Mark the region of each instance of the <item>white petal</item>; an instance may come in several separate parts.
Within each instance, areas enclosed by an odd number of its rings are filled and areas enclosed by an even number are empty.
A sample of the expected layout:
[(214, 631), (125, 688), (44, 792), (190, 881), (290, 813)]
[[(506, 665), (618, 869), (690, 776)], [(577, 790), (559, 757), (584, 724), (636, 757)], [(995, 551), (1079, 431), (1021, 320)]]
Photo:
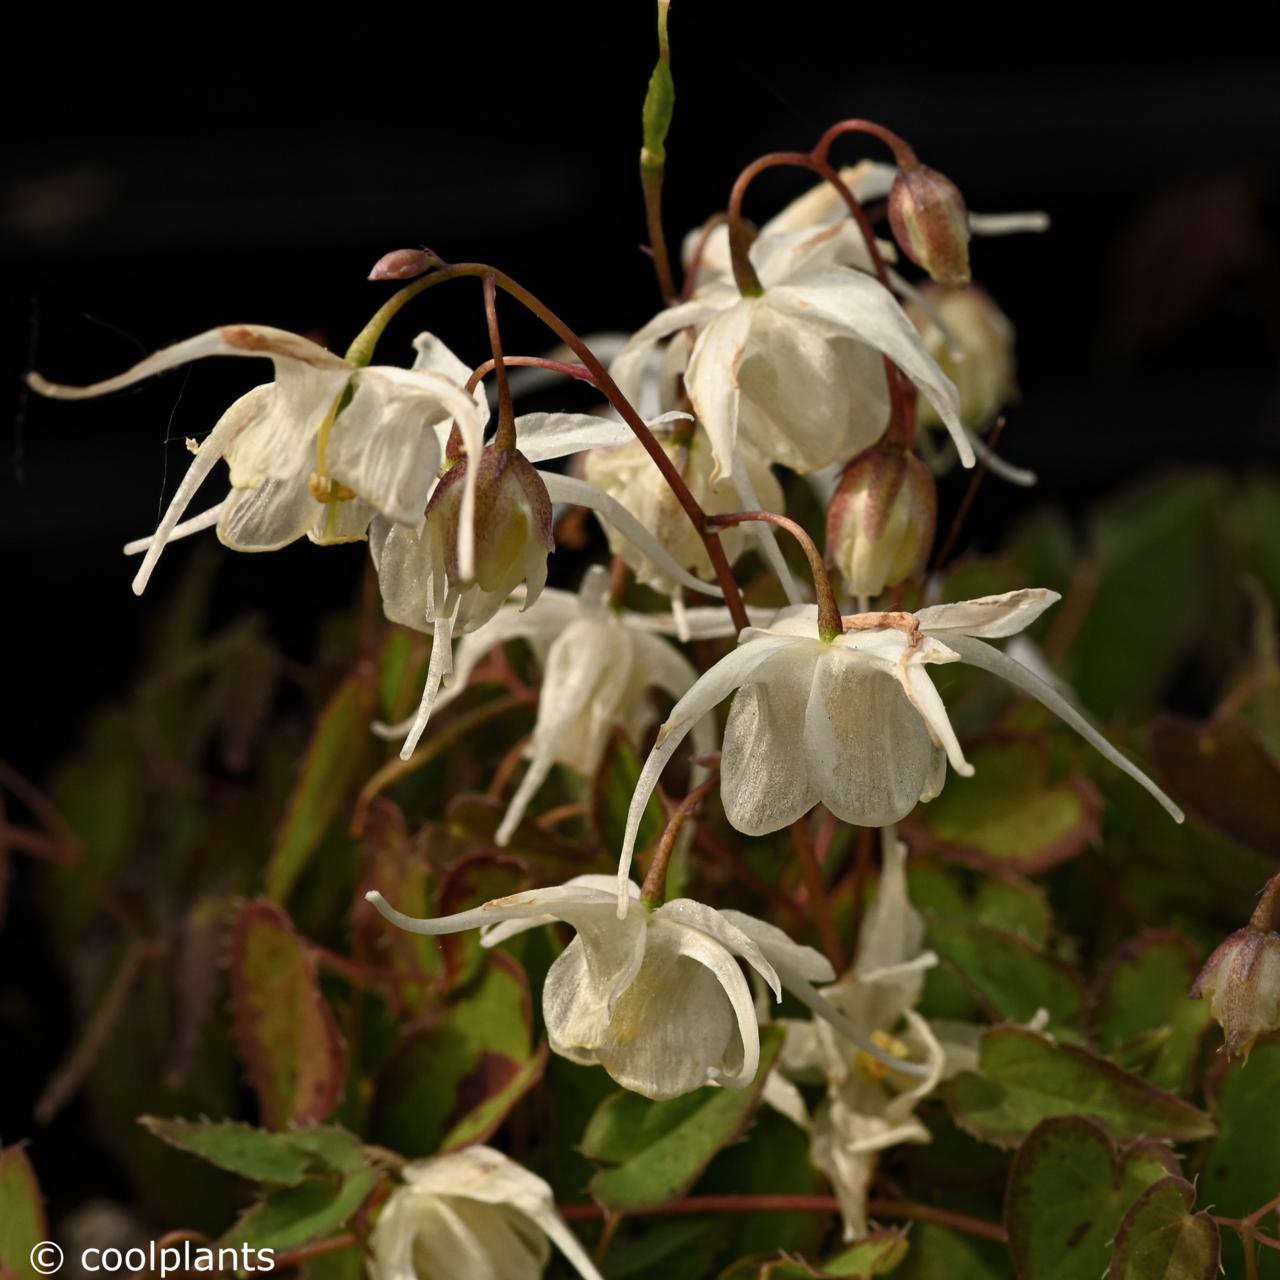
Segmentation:
[(671, 578), (696, 591), (710, 596), (723, 596), (720, 586), (700, 580), (686, 571), (639, 521), (617, 501), (590, 484), (572, 477), (546, 472), (538, 472), (545, 484), (551, 500), (582, 506), (597, 512), (635, 545)]
[(827, 809), (845, 821), (864, 826), (884, 826), (905, 816), (916, 805), (931, 776), (935, 750), (924, 722), (906, 696), (894, 675), (887, 674), (864, 654), (833, 644), (817, 663), (804, 725), (803, 746), (812, 782)]
[[(211, 508), (174, 526), (169, 533), (167, 542), (171, 543), (216, 525), (227, 498)], [(155, 534), (131, 541), (124, 546), (123, 551), (125, 555), (135, 555), (146, 551), (156, 539)]]
[(778, 1070), (770, 1071), (761, 1094), (761, 1103), (770, 1107), (788, 1119), (799, 1128), (808, 1131), (810, 1126), (810, 1120), (806, 1103), (800, 1090)]
[(781, 999), (781, 988), (777, 974), (762, 949), (751, 936), (717, 910), (691, 899), (673, 899), (665, 903), (654, 912), (655, 919), (670, 920), (682, 925), (700, 930), (751, 965), (770, 987), (776, 999)]
[[(826, 653), (826, 646), (811, 634), (805, 638), (786, 637), (788, 643), (741, 685), (731, 705), (722, 740), (720, 793), (726, 818), (735, 829), (747, 835), (762, 835), (786, 827), (809, 811), (820, 797), (812, 780), (803, 741), (806, 710), (812, 688), (815, 664)], [(744, 647), (764, 642), (753, 638)]]
[(181, 516), (204, 480), (229, 447), (244, 429), (255, 421), (272, 396), (272, 386), (266, 385), (254, 389), (237, 399), (226, 411), (202, 443), (173, 497), (158, 528), (149, 543), (144, 559), (133, 581), (132, 588), (135, 594), (141, 595), (167, 542), (176, 530)]
[[(973, 776), (974, 769), (965, 758), (944, 705), (923, 663), (909, 660), (906, 669), (907, 693), (912, 705), (921, 716), (929, 730), (931, 738), (945, 750), (950, 766), (963, 777)], [(922, 779), (920, 794), (929, 789), (928, 782)]]
[(666, 765), (695, 722), (744, 682), (758, 666), (779, 649), (794, 643), (789, 637), (765, 636), (737, 648), (704, 673), (673, 709), (641, 771), (629, 810), (618, 872), (619, 914), (626, 915), (625, 893), (637, 834), (645, 809)]
[(711, 444), (714, 462), (711, 478), (713, 483), (732, 474), (739, 429), (740, 394), (738, 370), (759, 304), (759, 299), (744, 298), (711, 319), (699, 335), (690, 358), (685, 377), (689, 393)]
[(253, 488), (234, 489), (223, 504), (217, 530), (219, 540), (231, 549), (245, 552), (277, 550), (304, 536), (322, 510), (308, 488), (309, 468), (286, 478), (266, 478)]
[(794, 942), (783, 930), (770, 923), (744, 913), (727, 908), (719, 910), (720, 915), (753, 941), (776, 970), (780, 966), (809, 982), (829, 983), (835, 979), (835, 973), (826, 957), (811, 947)]
[(452, 663), (452, 648), (453, 618), (447, 614), (436, 619), (426, 678), (418, 710), (400, 751), (401, 760), (410, 760), (428, 724), (442, 682), (449, 673)]
[(634, 403), (639, 399), (643, 386), (646, 367), (658, 342), (681, 329), (699, 326), (721, 309), (718, 304), (699, 298), (661, 312), (634, 334), (609, 367), (610, 374), (628, 400)]
[(51, 383), (35, 372), (26, 378), (32, 389), (47, 397), (62, 399), (83, 399), (110, 393), (182, 364), (210, 356), (238, 356), (281, 357), (310, 364), (318, 368), (334, 368), (350, 371), (345, 361), (306, 339), (291, 333), (265, 326), (241, 325), (219, 327), (165, 348), (144, 359), (124, 372), (109, 379), (85, 386), (73, 386)]
[[(529, 916), (516, 918), (484, 926), (481, 931), (481, 945), (487, 948), (492, 947), (520, 933), (555, 923), (558, 917), (548, 914), (541, 916)], [(596, 889), (608, 894), (611, 902), (616, 901), (616, 876), (610, 875), (588, 873), (570, 878), (564, 887), (580, 886), (590, 889)], [(638, 901), (640, 897), (640, 887), (631, 882), (630, 887), (631, 897)]]
[(529, 462), (537, 463), (597, 447), (611, 447), (631, 443), (635, 438), (634, 432), (623, 422), (585, 414), (567, 413), (533, 413), (519, 416), (515, 422), (518, 448)]
[(354, 380), (354, 394), (333, 425), (326, 456), (328, 472), (391, 519), (418, 528), (441, 463), (440, 443), (431, 424), (450, 418), (467, 423), (466, 432), (474, 441), (478, 416), (471, 396), (439, 374), (378, 367), (360, 370)]
[(974, 466), (974, 453), (959, 416), (957, 390), (929, 354), (918, 331), (890, 293), (871, 276), (847, 269), (828, 268), (769, 291), (773, 307), (798, 316), (824, 320), (888, 356), (917, 386), (935, 408), (951, 434), (964, 466)]
[(1048, 231), (1050, 224), (1050, 217), (1045, 211), (1014, 212), (999, 214), (983, 214), (970, 211), (968, 218), (970, 230), (974, 235), (997, 236), (1027, 232), (1038, 233)]
[(1054, 689), (1001, 651), (981, 640), (967, 636), (948, 634), (947, 643), (968, 663), (998, 675), (1042, 703), (1083, 737), (1111, 763), (1133, 778), (1161, 804), (1176, 822), (1184, 821), (1183, 811), (1143, 771), (1115, 748), (1064, 698)]
[(966, 601), (930, 606), (919, 610), (915, 616), (921, 630), (946, 636), (953, 632), (988, 638), (1007, 637), (1023, 630), (1061, 598), (1058, 592), (1034, 587)]
[(496, 1150), (485, 1146), (474, 1146), (459, 1152), (406, 1166), (405, 1177), (411, 1177), (410, 1170), (428, 1168), (411, 1179), (417, 1186), (441, 1196), (471, 1200), (485, 1204), (510, 1206), (526, 1216), (559, 1247), (584, 1280), (601, 1280), (599, 1273), (586, 1255), (577, 1239), (555, 1211), (552, 1190), (545, 1181)]
[(644, 966), (616, 1004), (607, 1035), (596, 1056), (612, 1077), (631, 1090), (657, 1100), (678, 1096), (713, 1081), (729, 1087), (745, 1087), (753, 1081), (759, 1064), (758, 1026), (747, 983), (730, 952), (702, 932), (656, 917), (649, 922)]
[(907, 848), (891, 832), (882, 839), (883, 863), (876, 895), (861, 926), (856, 969), (861, 978), (867, 980), (872, 972), (914, 960), (920, 953), (924, 943), (925, 925), (923, 918), (909, 901), (906, 874)]

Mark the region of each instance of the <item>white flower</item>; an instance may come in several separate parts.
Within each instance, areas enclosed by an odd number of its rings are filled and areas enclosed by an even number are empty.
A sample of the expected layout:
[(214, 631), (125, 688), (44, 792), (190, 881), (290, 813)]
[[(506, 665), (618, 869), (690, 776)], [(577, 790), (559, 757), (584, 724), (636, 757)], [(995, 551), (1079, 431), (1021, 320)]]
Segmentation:
[(692, 576), (642, 523), (611, 495), (580, 479), (535, 469), (531, 464), (590, 449), (616, 446), (634, 437), (624, 424), (584, 414), (529, 414), (515, 420), (518, 451), (489, 446), (482, 452), (476, 489), (475, 575), (461, 574), (455, 549), (465, 517), (466, 478), (471, 469), (465, 460), (446, 473), (434, 491), (426, 522), (418, 529), (375, 519), (369, 538), (385, 612), (389, 619), (434, 635), (424, 695), (400, 754), (408, 759), (426, 726), (439, 689), (452, 668), (452, 636), (473, 632), (493, 619), (516, 587), (524, 586), (523, 608), (534, 606), (546, 581), (547, 554), (552, 550), (551, 503), (558, 500), (593, 509), (672, 581), (710, 595), (722, 595), (720, 588)]
[[(969, 1043), (980, 1029), (929, 1023), (915, 1011), (927, 969), (936, 963), (936, 955), (923, 949), (925, 925), (907, 898), (905, 871), (906, 848), (890, 834), (885, 843), (885, 860), (876, 898), (864, 921), (854, 968), (822, 993), (862, 1033), (904, 1066), (921, 1065), (925, 1074), (907, 1074), (861, 1052), (821, 1021), (785, 1021), (786, 1037), (779, 1064), (766, 1086), (765, 1099), (810, 1132), (813, 1162), (829, 1176), (841, 1206), (847, 1239), (867, 1234), (866, 1194), (881, 1150), (905, 1142), (929, 1142), (930, 1132), (914, 1115), (915, 1107), (944, 1079), (977, 1063)], [(828, 1094), (811, 1118), (794, 1082), (826, 1084)], [(937, 1032), (959, 1036), (954, 1044), (944, 1044)]]
[(961, 660), (999, 675), (1051, 709), (1108, 759), (1138, 781), (1180, 822), (1182, 812), (1144, 773), (1112, 747), (1062, 695), (1004, 653), (976, 637), (1003, 638), (1022, 630), (1059, 597), (1046, 589), (1028, 589), (969, 601), (928, 607), (912, 614), (865, 614), (845, 620), (845, 632), (828, 643), (817, 636), (816, 605), (786, 609), (768, 629), (745, 628), (737, 648), (706, 672), (672, 710), (642, 771), (632, 800), (619, 870), (620, 893), (627, 880), (634, 843), (644, 809), (668, 759), (694, 724), (736, 689), (725, 730), (721, 762), (721, 794), (726, 816), (734, 827), (748, 835), (768, 833), (794, 822), (820, 801), (839, 818), (861, 826), (886, 826), (942, 790), (948, 761), (962, 775), (972, 774), (926, 666)]
[[(641, 735), (654, 718), (647, 691), (655, 687), (678, 699), (696, 681), (697, 672), (684, 656), (658, 632), (673, 626), (670, 618), (609, 608), (609, 575), (597, 565), (588, 570), (579, 593), (548, 589), (533, 604), (507, 603), (481, 628), (462, 638), (453, 657), (450, 680), (426, 705), (427, 714), (446, 705), (466, 689), (468, 679), (485, 654), (517, 637), (528, 641), (544, 672), (537, 719), (528, 750), (530, 765), (497, 831), (496, 842), (505, 846), (552, 766), (558, 763), (589, 777), (598, 767), (613, 726), (621, 724), (633, 735)], [(733, 625), (724, 609), (699, 609), (685, 614), (691, 629), (700, 637), (733, 635)], [(375, 726), (381, 736), (394, 737), (416, 726), (416, 718), (397, 726)], [(711, 751), (713, 742), (703, 737), (697, 752)]]
[(898, 302), (873, 276), (826, 258), (813, 247), (849, 234), (842, 223), (816, 232), (757, 240), (750, 254), (764, 289), (758, 297), (744, 297), (725, 282), (713, 281), (688, 301), (661, 313), (640, 330), (613, 363), (611, 372), (625, 393), (639, 392), (659, 341), (682, 329), (696, 327), (698, 334), (684, 378), (696, 415), (711, 440), (714, 460), (713, 479), (735, 474), (734, 459), (742, 439), (766, 457), (804, 474), (851, 457), (875, 443), (889, 423), (890, 395), (882, 356), (888, 356), (934, 406), (952, 434), (965, 465), (972, 465), (973, 451), (959, 415), (955, 388), (940, 370)]
[[(440, 442), (435, 427), (456, 421), (467, 449), (478, 452), (484, 420), (479, 404), (454, 380), (428, 368), (356, 367), (304, 337), (264, 326), (238, 325), (218, 328), (159, 351), (117, 377), (85, 387), (59, 386), (30, 374), (32, 388), (56, 398), (83, 398), (105, 394), (189, 361), (216, 355), (266, 357), (275, 365), (275, 381), (255, 388), (232, 404), (200, 445), (155, 534), (125, 549), (147, 551), (132, 588), (141, 594), (167, 541), (216, 525), (219, 539), (235, 550), (273, 550), (306, 535), (319, 543), (361, 539), (373, 515), (419, 526), (440, 462)], [(229, 464), (231, 491), (219, 504), (182, 524), (178, 523), (196, 492), (220, 458)]]
[[(1015, 371), (1013, 326), (989, 295), (977, 285), (955, 290), (932, 284), (920, 289), (920, 302), (906, 308), (922, 334), (925, 344), (959, 391), (961, 417), (974, 427), (986, 427), (1017, 394)], [(920, 404), (918, 418), (920, 425), (937, 425), (939, 420), (929, 404)]]
[[(794, 942), (773, 925), (736, 912), (721, 912), (689, 899), (675, 899), (655, 909), (632, 910), (619, 920), (615, 878), (588, 874), (558, 885), (491, 901), (473, 910), (433, 920), (415, 920), (391, 908), (376, 890), (366, 897), (387, 919), (410, 932), (437, 936), (482, 927), (482, 944), (489, 947), (524, 930), (560, 920), (572, 926), (578, 935), (549, 968), (543, 991), (543, 1012), (551, 1050), (581, 1065), (600, 1064), (619, 1085), (654, 1099), (671, 1098), (711, 1083), (736, 1089), (754, 1081), (759, 1062), (759, 1034), (755, 1011), (739, 958), (757, 972), (779, 999), (783, 988), (858, 1036), (811, 985), (835, 977), (824, 956)], [(638, 906), (640, 890), (628, 881), (628, 901)], [(884, 1052), (868, 1042), (863, 1047), (880, 1058)]]
[[(711, 581), (715, 573), (700, 535), (643, 446), (635, 439), (617, 448), (592, 450), (585, 456), (585, 479), (621, 502), (652, 533), (680, 564), (698, 578)], [(655, 434), (702, 509), (709, 515), (756, 509), (780, 513), (784, 508), (783, 492), (766, 459), (744, 442), (739, 449), (751, 481), (753, 496), (747, 500), (729, 477), (712, 481), (713, 464), (709, 440), (701, 427), (686, 425), (686, 431), (666, 429)], [(681, 589), (666, 572), (613, 528), (608, 529), (610, 551), (622, 557), (640, 582), (674, 598)], [(743, 552), (751, 535), (747, 526), (726, 529), (719, 536), (731, 563)]]
[(535, 1280), (543, 1274), (554, 1242), (584, 1280), (601, 1280), (600, 1275), (575, 1235), (556, 1212), (550, 1186), (540, 1178), (496, 1150), (485, 1146), (475, 1146), (456, 1152), (408, 1163), (402, 1171), (404, 1185), (396, 1189), (381, 1209), (370, 1240), (371, 1252), (367, 1263), (370, 1280)]

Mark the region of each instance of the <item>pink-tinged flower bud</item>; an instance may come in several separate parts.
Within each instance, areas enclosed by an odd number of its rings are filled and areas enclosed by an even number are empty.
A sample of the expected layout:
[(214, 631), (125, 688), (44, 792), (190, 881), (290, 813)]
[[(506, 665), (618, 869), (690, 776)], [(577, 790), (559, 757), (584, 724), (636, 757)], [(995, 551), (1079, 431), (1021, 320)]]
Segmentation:
[(1280, 934), (1272, 928), (1280, 911), (1280, 873), (1269, 881), (1248, 926), (1228, 936), (1212, 953), (1190, 991), (1191, 998), (1209, 998), (1214, 1018), (1221, 1024), (1226, 1038), (1224, 1049), (1230, 1057), (1241, 1053), (1246, 1059), (1256, 1038), (1280, 1029)]
[(400, 281), (412, 279), (425, 274), (439, 265), (439, 260), (431, 251), (424, 249), (400, 249), (386, 254), (375, 264), (368, 276), (369, 281)]
[[(543, 480), (520, 452), (490, 445), (481, 455), (476, 483), (474, 586), (499, 604), (523, 581), (535, 596), (545, 582), (547, 557), (554, 546), (551, 503)], [(444, 551), (446, 572), (451, 582), (461, 583), (457, 551), (465, 469), (471, 463), (465, 458), (445, 472), (427, 507), (427, 524), (433, 531), (439, 530)]]
[(826, 545), (827, 559), (841, 572), (847, 593), (860, 597), (875, 597), (887, 588), (913, 577), (922, 569), (932, 545), (936, 526), (936, 485), (928, 466), (902, 448), (877, 444), (854, 459), (845, 470), (827, 513)]
[(967, 207), (959, 189), (943, 175), (925, 166), (918, 165), (899, 171), (889, 196), (888, 207), (889, 219), (896, 241), (906, 255), (939, 283), (950, 285), (966, 285), (970, 279), (968, 252), (969, 228)]

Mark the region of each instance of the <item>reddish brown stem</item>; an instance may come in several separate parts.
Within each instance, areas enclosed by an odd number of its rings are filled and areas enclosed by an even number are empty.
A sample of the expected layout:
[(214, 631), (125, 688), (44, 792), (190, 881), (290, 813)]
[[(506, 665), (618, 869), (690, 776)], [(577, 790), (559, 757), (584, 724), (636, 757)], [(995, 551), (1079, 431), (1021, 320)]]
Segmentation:
[(801, 546), (809, 565), (818, 604), (818, 631), (824, 640), (829, 640), (842, 633), (843, 625), (837, 600), (821, 555), (806, 530), (794, 520), (776, 513), (760, 511), (721, 514), (708, 517), (708, 527), (731, 527), (748, 522), (768, 523), (791, 534)]
[(347, 359), (358, 367), (368, 364), (381, 333), (404, 305), (427, 289), (459, 278), (492, 276), (498, 287), (514, 298), (536, 316), (569, 347), (588, 370), (597, 389), (605, 395), (654, 461), (704, 543), (737, 630), (749, 625), (746, 608), (719, 537), (707, 524), (707, 516), (662, 446), (583, 339), (538, 298), (506, 274), (484, 263), (442, 264), (438, 270), (402, 288), (379, 309), (348, 349)]
[(486, 319), (492, 354), (492, 361), (498, 389), (498, 422), (495, 442), (499, 448), (509, 450), (514, 448), (516, 442), (513, 406), (503, 354), (496, 304), (496, 283), (492, 274), (483, 277), (483, 288)]
[(822, 872), (806, 827), (806, 817), (791, 826), (791, 841), (806, 886), (809, 910), (822, 942), (823, 950), (837, 974), (845, 973), (847, 958), (831, 909), (831, 903)]
[[(978, 461), (944, 542), (934, 562), (933, 572), (938, 572), (947, 562), (956, 544), (961, 530), (975, 499), (979, 488), (988, 470), (987, 460), (985, 456)], [(990, 434), (989, 445), (993, 451), (1003, 432), (1007, 421), (1002, 415), (995, 424)]]
[(706, 221), (700, 231), (690, 258), (681, 295), (681, 301), (688, 301), (695, 289), (702, 262), (711, 234), (728, 220), (728, 214), (723, 212), (714, 215)]
[(662, 296), (668, 306), (674, 305), (679, 296), (674, 277), (662, 219), (661, 205), (663, 177), (661, 168), (655, 171), (642, 165), (642, 181), (651, 255)]
[(895, 132), (874, 122), (859, 118), (851, 118), (837, 123), (826, 130), (813, 150), (814, 157), (825, 161), (831, 147), (838, 138), (850, 133), (860, 133), (875, 137), (885, 143), (894, 153), (895, 162), (899, 168), (912, 168), (918, 165), (919, 161), (912, 147)]
[(686, 821), (694, 814), (702, 801), (718, 782), (718, 773), (702, 782), (680, 802), (668, 819), (642, 885), (641, 896), (646, 903), (656, 907), (664, 902), (666, 876), (677, 838)]
[[(531, 367), (544, 369), (583, 381), (592, 382), (592, 376), (584, 365), (560, 361), (545, 357), (503, 356), (503, 362), (508, 367)], [(474, 370), (467, 384), (467, 389), (472, 392), (482, 379), (495, 370), (496, 360), (491, 359), (484, 362)]]
[(359, 1238), (355, 1234), (348, 1232), (340, 1235), (276, 1254), (274, 1261), (274, 1270), (278, 1271), (297, 1266), (308, 1261), (342, 1251), (360, 1244)]
[[(791, 1212), (840, 1213), (839, 1201), (833, 1196), (819, 1195), (723, 1194), (685, 1197), (653, 1208), (634, 1210), (627, 1216), (668, 1216), (713, 1213)], [(868, 1213), (874, 1216), (935, 1223), (977, 1237), (1001, 1243), (1007, 1243), (1006, 1233), (1000, 1225), (963, 1214), (908, 1201), (871, 1199), (867, 1204)], [(597, 1220), (607, 1216), (608, 1211), (597, 1203), (560, 1205), (559, 1213), (567, 1221)]]

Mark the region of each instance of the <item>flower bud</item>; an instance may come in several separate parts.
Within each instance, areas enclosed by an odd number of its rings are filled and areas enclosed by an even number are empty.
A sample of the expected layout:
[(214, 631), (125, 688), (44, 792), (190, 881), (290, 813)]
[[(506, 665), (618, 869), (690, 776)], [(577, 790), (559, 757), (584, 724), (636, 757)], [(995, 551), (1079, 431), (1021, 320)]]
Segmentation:
[(439, 259), (431, 251), (424, 249), (400, 249), (385, 254), (373, 267), (368, 277), (369, 281), (408, 280), (420, 276), (440, 265)]
[(873, 597), (921, 571), (932, 545), (936, 524), (936, 486), (930, 470), (916, 457), (899, 447), (877, 444), (854, 459), (845, 470), (828, 511), (826, 537), (827, 559), (842, 573), (847, 593), (860, 597)]
[(1267, 883), (1249, 925), (1231, 934), (1213, 951), (1190, 991), (1191, 999), (1209, 998), (1213, 1015), (1223, 1029), (1226, 1039), (1225, 1050), (1230, 1057), (1241, 1053), (1246, 1059), (1256, 1038), (1280, 1029), (1280, 934), (1272, 928), (1280, 911), (1280, 874)]
[[(544, 482), (526, 458), (517, 451), (489, 445), (481, 455), (476, 481), (474, 585), (487, 596), (496, 596), (500, 604), (520, 582), (527, 582), (532, 590), (539, 590), (545, 581), (547, 556), (554, 547), (551, 504)], [(426, 509), (427, 525), (443, 545), (446, 572), (451, 582), (462, 586), (458, 558), (459, 530), (465, 470), (470, 461), (465, 457), (445, 472)]]
[[(931, 354), (958, 389), (961, 419), (976, 428), (990, 424), (1017, 395), (1013, 326), (989, 295), (976, 285), (956, 290), (930, 284), (920, 290), (920, 301), (909, 304), (907, 310)], [(921, 426), (940, 425), (938, 415), (926, 398), (918, 402), (918, 421)]]
[(951, 285), (968, 284), (970, 277), (968, 254), (969, 226), (966, 204), (958, 188), (942, 174), (925, 166), (918, 165), (900, 170), (890, 193), (888, 204), (889, 219), (897, 243), (908, 257), (939, 283)]

